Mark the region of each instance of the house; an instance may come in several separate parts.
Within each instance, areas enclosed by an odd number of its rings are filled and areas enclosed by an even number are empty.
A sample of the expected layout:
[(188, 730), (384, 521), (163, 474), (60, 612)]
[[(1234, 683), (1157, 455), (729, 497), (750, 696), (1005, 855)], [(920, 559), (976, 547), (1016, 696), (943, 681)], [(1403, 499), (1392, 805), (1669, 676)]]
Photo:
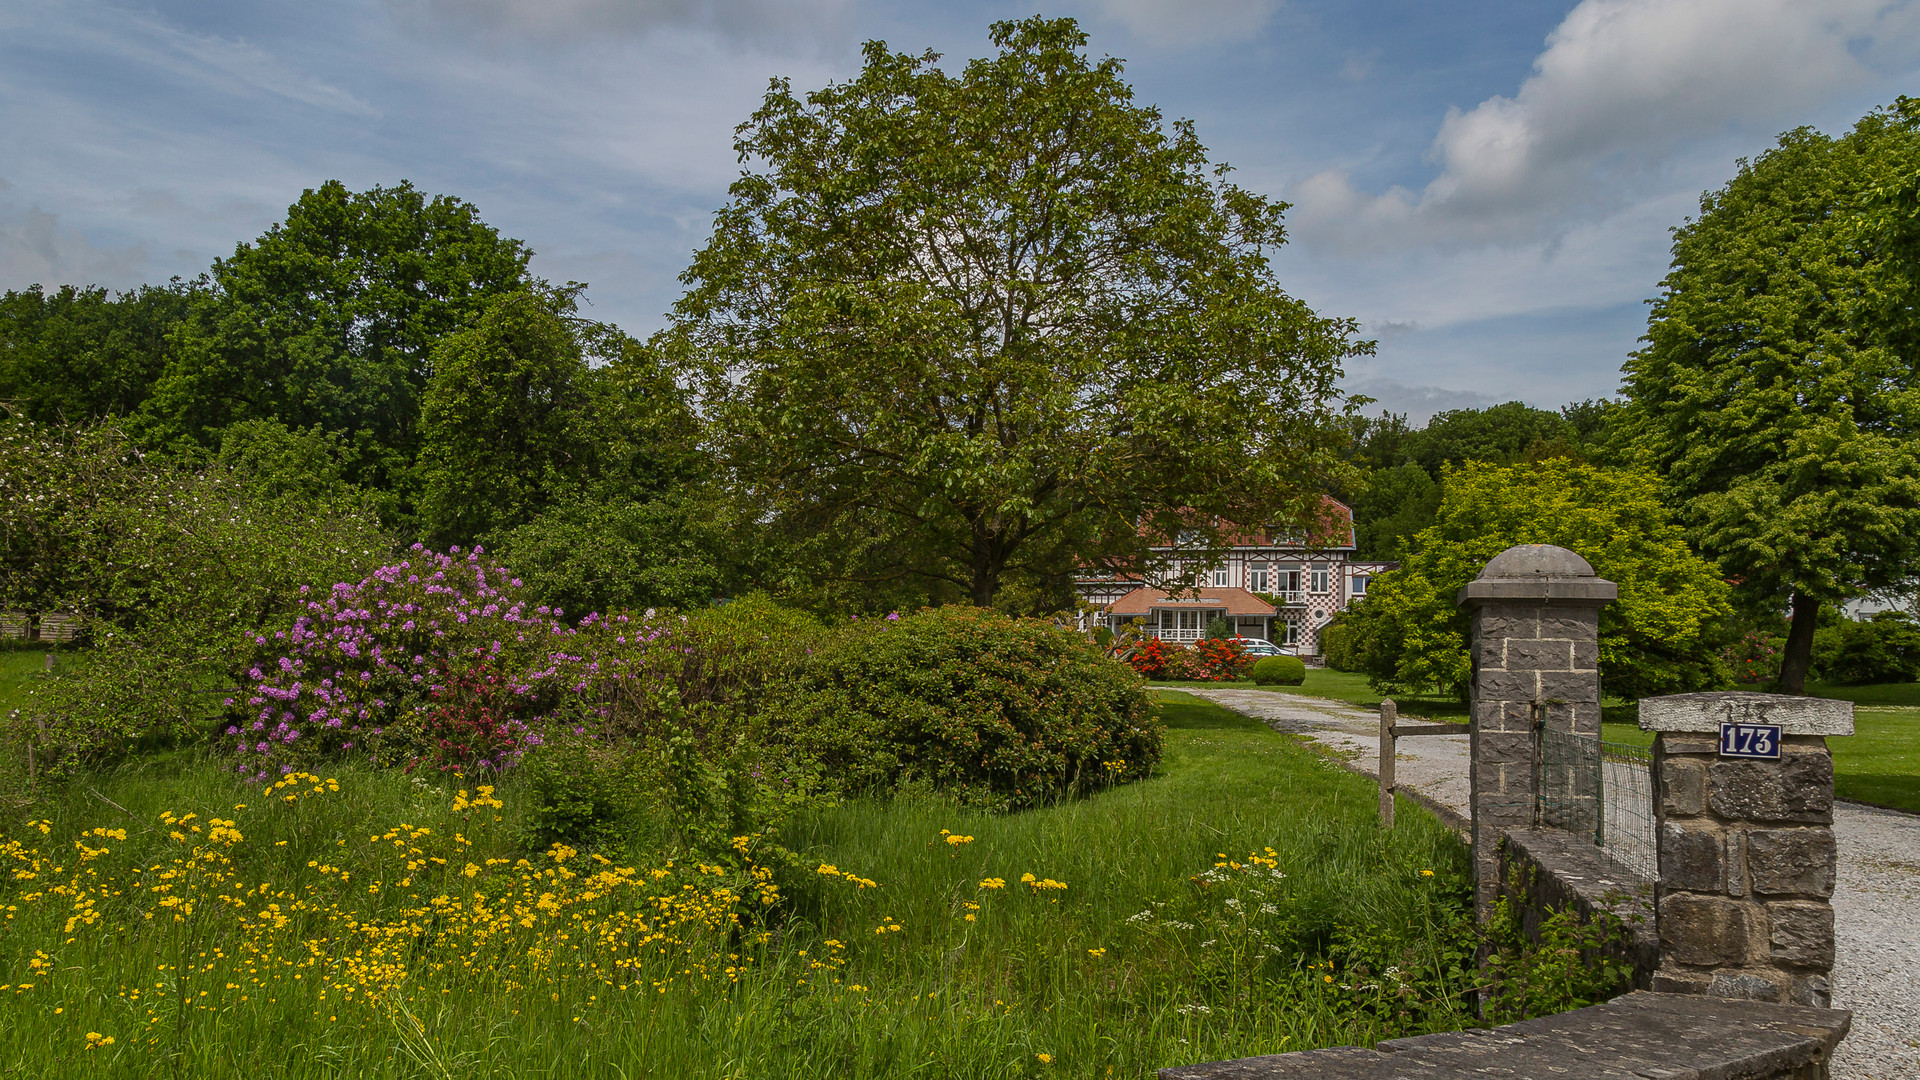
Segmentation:
[[(1398, 564), (1352, 561), (1354, 543), (1352, 509), (1334, 499), (1324, 498), (1322, 523), (1308, 535), (1257, 531), (1228, 536), (1229, 545), (1219, 561), (1202, 569), (1198, 588), (1176, 595), (1148, 584), (1140, 575), (1085, 575), (1076, 579), (1077, 592), (1093, 610), (1082, 625), (1117, 627), (1139, 620), (1149, 635), (1175, 641), (1194, 641), (1202, 637), (1211, 618), (1228, 618), (1239, 636), (1262, 638), (1309, 656), (1320, 654), (1319, 629), (1365, 592), (1372, 577)], [(1173, 576), (1181, 571), (1180, 551), (1168, 543), (1151, 549)]]

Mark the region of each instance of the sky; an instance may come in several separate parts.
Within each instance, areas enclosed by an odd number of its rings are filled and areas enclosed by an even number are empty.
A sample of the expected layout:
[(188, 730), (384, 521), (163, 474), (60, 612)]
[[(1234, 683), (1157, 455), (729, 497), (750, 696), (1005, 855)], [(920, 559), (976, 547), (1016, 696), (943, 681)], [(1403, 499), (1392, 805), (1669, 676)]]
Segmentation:
[(1290, 243), (1273, 256), (1281, 285), (1323, 314), (1358, 318), (1378, 353), (1349, 363), (1345, 388), (1420, 421), (1436, 410), (1521, 400), (1543, 407), (1614, 393), (1668, 262), (1671, 229), (1781, 132), (1806, 124), (1833, 134), (1920, 84), (1920, 0), (1379, 0), (1088, 0), (910, 3), (879, 0), (189, 0), (0, 0), (0, 290), (69, 283), (118, 289), (194, 275), (279, 220), (301, 191), (337, 177), (355, 190), (403, 181), (475, 203), (484, 220), (531, 246), (540, 277), (588, 282), (589, 314), (643, 336), (659, 328), (739, 169), (731, 139), (775, 77), (803, 91), (856, 75), (864, 40), (961, 61), (987, 52), (990, 23), (1039, 13), (1080, 19), (1094, 55), (1122, 57), (1138, 100), (1195, 123), (1200, 139), (1244, 187), (1289, 202)]

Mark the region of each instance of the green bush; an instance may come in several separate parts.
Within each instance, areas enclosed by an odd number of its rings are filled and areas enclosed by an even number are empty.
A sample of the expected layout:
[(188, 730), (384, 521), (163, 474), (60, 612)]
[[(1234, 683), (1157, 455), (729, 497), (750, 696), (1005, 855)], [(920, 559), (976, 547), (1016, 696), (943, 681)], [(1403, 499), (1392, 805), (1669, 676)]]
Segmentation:
[(1007, 809), (1036, 805), (1058, 797), (1149, 774), (1161, 754), (1162, 729), (1143, 692), (1142, 680), (1123, 664), (1101, 655), (1082, 635), (1041, 620), (1015, 619), (981, 609), (953, 606), (859, 623), (828, 638), (764, 713), (770, 739), (816, 761), (848, 790), (873, 790), (920, 783), (955, 795), (968, 804)]
[(1358, 653), (1354, 634), (1347, 624), (1346, 613), (1334, 617), (1328, 624), (1321, 628), (1319, 638), (1323, 657), (1328, 668), (1335, 671), (1352, 673), (1361, 671), (1361, 659)]
[(1238, 635), (1233, 621), (1223, 618), (1217, 617), (1210, 620), (1207, 624), (1205, 632), (1205, 638), (1211, 640), (1231, 639)]
[(523, 756), (519, 774), (526, 810), (520, 826), (522, 843), (532, 851), (543, 851), (556, 842), (601, 846), (617, 839), (619, 819), (633, 808), (632, 787), (626, 780), (626, 764), (613, 749), (586, 739), (570, 738), (553, 740)]
[(1920, 628), (1911, 616), (1899, 611), (1882, 611), (1862, 620), (1842, 619), (1816, 630), (1811, 668), (1818, 679), (1841, 683), (1877, 683), (1910, 682), (1920, 678)]
[(1263, 686), (1277, 685), (1298, 686), (1303, 684), (1307, 667), (1301, 658), (1289, 656), (1272, 656), (1260, 659), (1253, 666), (1251, 674), (1256, 683)]

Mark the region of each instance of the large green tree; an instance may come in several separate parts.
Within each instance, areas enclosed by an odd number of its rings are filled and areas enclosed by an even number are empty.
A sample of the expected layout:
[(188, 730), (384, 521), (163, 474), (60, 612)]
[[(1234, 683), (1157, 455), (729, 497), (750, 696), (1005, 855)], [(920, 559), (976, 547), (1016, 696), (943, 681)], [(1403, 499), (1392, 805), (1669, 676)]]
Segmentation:
[(1381, 686), (1439, 689), (1465, 695), (1471, 669), (1467, 643), (1468, 616), (1456, 603), (1457, 592), (1497, 553), (1517, 544), (1556, 544), (1584, 556), (1600, 576), (1618, 583), (1619, 599), (1600, 612), (1600, 668), (1607, 693), (1624, 697), (1702, 689), (1722, 681), (1718, 652), (1728, 613), (1727, 588), (1710, 565), (1689, 549), (1662, 500), (1659, 479), (1648, 471), (1615, 469), (1551, 459), (1505, 467), (1473, 463), (1444, 471), (1444, 494), (1434, 523), (1415, 537), (1401, 569), (1373, 578), (1366, 598), (1341, 623), (1362, 667)]
[(528, 288), (528, 249), (482, 222), (473, 206), (451, 196), (427, 196), (407, 183), (356, 193), (333, 180), (302, 194), (283, 222), (215, 264), (176, 332), (167, 368), (141, 412), (142, 437), (151, 445), (216, 447), (225, 428), (238, 421), (275, 419), (290, 429), (341, 432), (348, 441), (350, 479), (367, 487), (400, 494), (394, 503), (404, 515), (422, 397), (431, 373), (431, 351), (444, 336), (471, 325), (492, 298)]
[(822, 577), (871, 583), (918, 581), (925, 594), (1040, 607), (1082, 560), (1136, 561), (1145, 552), (1140, 528), (1211, 546), (1221, 520), (1264, 524), (1305, 519), (1337, 461), (1330, 435), (1343, 359), (1367, 351), (1351, 320), (1320, 317), (1277, 285), (1267, 257), (1284, 239), (1281, 205), (1228, 183), (1186, 122), (1167, 124), (1157, 110), (1135, 104), (1117, 60), (1088, 61), (1085, 36), (1071, 20), (1031, 19), (992, 27), (997, 53), (949, 74), (934, 54), (906, 55), (869, 42), (858, 78), (801, 96), (778, 80), (735, 141), (746, 167), (688, 272), (669, 341), (680, 357), (701, 366), (703, 401), (743, 498), (815, 557)]
[(1798, 693), (1805, 685), (1819, 607), (1907, 580), (1920, 556), (1920, 396), (1916, 396), (1914, 350), (1897, 346), (1898, 325), (1887, 313), (1912, 306), (1914, 278), (1887, 258), (1867, 207), (1872, 192), (1896, 182), (1920, 135), (1912, 121), (1891, 112), (1876, 112), (1836, 139), (1805, 128), (1788, 133), (1718, 190), (1702, 196), (1700, 217), (1676, 230), (1671, 268), (1653, 305), (1644, 346), (1626, 364), (1626, 442), (1664, 475), (1696, 547), (1717, 562), (1755, 607), (1790, 608), (1792, 620), (1778, 678), (1781, 689)]

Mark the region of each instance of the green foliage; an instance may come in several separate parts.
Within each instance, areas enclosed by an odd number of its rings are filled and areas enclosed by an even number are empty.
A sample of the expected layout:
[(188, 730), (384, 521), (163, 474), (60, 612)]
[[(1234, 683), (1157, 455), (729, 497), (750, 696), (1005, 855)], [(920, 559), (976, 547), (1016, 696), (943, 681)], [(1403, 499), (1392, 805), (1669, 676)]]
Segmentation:
[(337, 180), (304, 192), (281, 223), (213, 265), (209, 279), (191, 293), (186, 317), (173, 332), (167, 367), (141, 410), (143, 438), (153, 445), (217, 447), (222, 430), (240, 420), (275, 419), (292, 429), (340, 432), (349, 441), (348, 478), (360, 486), (394, 494), (388, 512), (405, 516), (411, 497), (409, 471), (418, 446), (417, 424), (433, 348), (444, 336), (474, 323), (491, 298), (528, 288), (527, 249), (481, 222), (474, 207), (448, 195), (429, 198), (406, 183), (352, 194)]
[(564, 498), (523, 525), (494, 534), (493, 550), (525, 578), (529, 594), (547, 603), (580, 612), (661, 607), (691, 609), (703, 606), (727, 592), (742, 533), (729, 530), (730, 516), (726, 507), (696, 489), (680, 489), (644, 501), (609, 491), (605, 498), (588, 495)]
[(1092, 648), (1081, 635), (1039, 620), (1015, 619), (978, 609), (950, 606), (895, 619), (869, 620), (837, 633), (811, 657), (796, 679), (764, 709), (771, 739), (821, 763), (826, 773), (854, 792), (918, 783), (952, 793), (971, 805), (1020, 808), (1150, 774), (1160, 755), (1162, 734), (1135, 674)]
[(1355, 522), (1356, 558), (1371, 560), (1397, 560), (1403, 558), (1414, 535), (1432, 524), (1441, 500), (1440, 484), (1421, 465), (1408, 463), (1368, 471), (1351, 496)]
[(88, 423), (132, 414), (147, 398), (167, 361), (167, 335), (186, 312), (193, 292), (177, 283), (165, 286), (146, 286), (111, 297), (105, 288), (62, 286), (49, 295), (38, 285), (0, 295), (0, 400), (21, 416), (43, 424)]
[(1776, 147), (1742, 167), (1725, 186), (1702, 197), (1700, 217), (1675, 231), (1672, 264), (1650, 316), (1645, 345), (1625, 366), (1626, 442), (1664, 477), (1695, 545), (1758, 607), (1782, 608), (1793, 597), (1794, 621), (1782, 660), (1780, 684), (1797, 693), (1809, 665), (1817, 608), (1909, 578), (1920, 558), (1920, 432), (1914, 408), (1914, 352), (1899, 340), (1917, 279), (1886, 259), (1869, 195), (1906, 177), (1920, 149), (1920, 133), (1911, 117), (1877, 111), (1837, 139), (1804, 128), (1782, 135)]
[(1205, 638), (1213, 640), (1222, 640), (1237, 636), (1237, 632), (1233, 621), (1225, 618), (1216, 617), (1209, 620), (1205, 629)]
[(1487, 949), (1486, 971), (1491, 983), (1486, 1005), (1486, 1020), (1502, 1024), (1603, 1003), (1628, 990), (1632, 969), (1622, 958), (1632, 936), (1625, 922), (1611, 911), (1599, 910), (1591, 920), (1583, 920), (1574, 909), (1548, 911), (1530, 934), (1525, 924), (1526, 879), (1517, 867), (1510, 885), (1496, 900), (1493, 914), (1485, 930)]
[(1325, 665), (1329, 670), (1345, 673), (1354, 673), (1362, 670), (1353, 631), (1347, 624), (1347, 612), (1341, 612), (1320, 629), (1319, 640)]
[(1920, 679), (1920, 630), (1912, 616), (1900, 611), (1881, 611), (1861, 620), (1838, 619), (1831, 625), (1818, 627), (1814, 636), (1812, 672), (1818, 679), (1841, 683), (1904, 683)]
[(1556, 544), (1584, 556), (1600, 576), (1619, 584), (1619, 599), (1600, 610), (1600, 668), (1606, 693), (1624, 698), (1713, 687), (1726, 681), (1718, 653), (1730, 610), (1726, 587), (1710, 565), (1691, 552), (1663, 506), (1659, 482), (1647, 472), (1574, 464), (1562, 458), (1509, 467), (1469, 465), (1445, 472), (1445, 495), (1435, 524), (1422, 532), (1400, 570), (1374, 577), (1367, 597), (1349, 612), (1345, 625), (1360, 666), (1382, 687), (1428, 688), (1465, 695), (1470, 673), (1466, 612), (1455, 604), (1456, 595), (1496, 553), (1518, 544)]
[(1032, 19), (993, 26), (996, 54), (955, 69), (870, 42), (859, 76), (800, 97), (778, 80), (735, 142), (748, 167), (691, 267), (667, 345), (695, 370), (730, 471), (777, 532), (796, 538), (791, 554), (814, 580), (877, 583), (994, 607), (1010, 589), (1027, 611), (1068, 602), (1058, 584), (1089, 558), (1143, 559), (1142, 521), (1164, 534), (1196, 529), (1218, 542), (1215, 521), (1304, 521), (1334, 471), (1333, 404), (1342, 360), (1369, 351), (1352, 320), (1322, 318), (1278, 287), (1267, 253), (1284, 241), (1280, 205), (1224, 182), (1189, 125), (1134, 104), (1117, 60), (1088, 61), (1084, 35), (1071, 20)]
[(1434, 415), (1424, 429), (1411, 437), (1406, 452), (1408, 459), (1438, 480), (1446, 467), (1473, 462), (1507, 465), (1543, 456), (1566, 455), (1572, 425), (1560, 413), (1539, 409), (1514, 401), (1486, 408), (1443, 411)]
[(1251, 676), (1256, 683), (1263, 686), (1279, 685), (1300, 686), (1306, 679), (1306, 663), (1298, 657), (1284, 656), (1269, 656), (1258, 659), (1252, 666)]
[(594, 847), (608, 846), (621, 838), (621, 819), (632, 811), (636, 793), (630, 781), (628, 762), (615, 749), (587, 738), (558, 737), (526, 755), (517, 774), (518, 790), (527, 807), (520, 821), (520, 841), (529, 850), (542, 851), (559, 842)]
[(575, 301), (570, 293), (513, 292), (489, 302), (472, 328), (449, 333), (431, 351), (432, 375), (420, 410), (420, 530), (434, 546), (462, 542), (526, 523), (552, 503), (557, 495), (590, 479), (595, 456), (593, 376), (569, 318)]

